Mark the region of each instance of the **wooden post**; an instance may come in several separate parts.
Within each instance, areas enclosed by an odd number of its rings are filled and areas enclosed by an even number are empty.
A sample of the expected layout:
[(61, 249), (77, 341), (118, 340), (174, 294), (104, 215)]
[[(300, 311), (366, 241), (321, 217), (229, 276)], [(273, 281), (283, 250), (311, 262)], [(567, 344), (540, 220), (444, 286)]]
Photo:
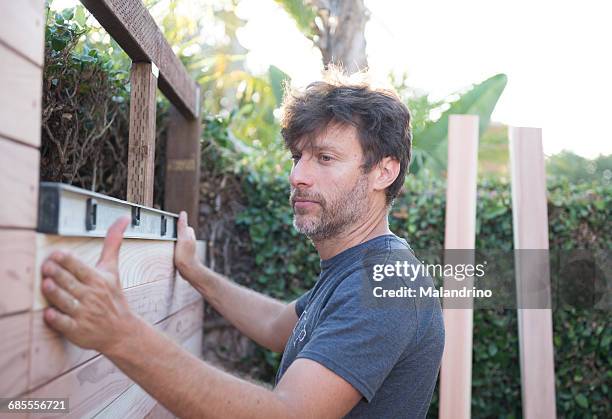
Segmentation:
[(556, 418), (552, 315), (550, 307), (550, 282), (547, 252), (527, 249), (548, 250), (548, 226), (545, 170), (541, 136), (541, 129), (511, 127), (509, 131), (510, 147), (514, 242), (516, 252), (515, 261), (517, 276), (518, 318), (523, 415), (526, 419)]
[(153, 203), (155, 144), (156, 106), (156, 97), (158, 70), (154, 64), (149, 63), (133, 62), (131, 72), (131, 87), (130, 112), (127, 193), (127, 201), (151, 207)]
[(167, 160), (165, 186), (165, 210), (173, 212), (184, 210), (188, 213), (189, 224), (198, 232), (200, 159), (201, 118), (187, 120), (174, 106), (171, 110), (166, 151)]
[[(445, 249), (463, 249), (473, 250), (475, 246), (476, 196), (477, 162), (479, 119), (476, 115), (451, 115), (449, 119), (447, 191), (445, 229)], [(440, 376), (440, 399), (439, 418), (469, 419), (471, 410), (471, 385), (473, 308), (457, 308), (456, 301), (443, 301), (443, 310), (446, 336)], [(452, 261), (448, 261), (446, 255), (444, 263), (457, 263), (457, 251), (453, 254), (451, 250)], [(463, 261), (473, 263), (473, 252), (462, 252), (461, 258), (471, 257), (472, 261)], [(471, 307), (472, 300), (462, 301), (460, 307)], [(462, 284), (469, 284), (464, 280)]]

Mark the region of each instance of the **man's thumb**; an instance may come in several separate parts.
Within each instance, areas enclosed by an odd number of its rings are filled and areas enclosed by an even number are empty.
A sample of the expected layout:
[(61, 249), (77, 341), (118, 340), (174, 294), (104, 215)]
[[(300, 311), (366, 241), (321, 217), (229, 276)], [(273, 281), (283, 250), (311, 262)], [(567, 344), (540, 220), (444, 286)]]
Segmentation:
[(183, 238), (187, 233), (188, 222), (187, 219), (187, 214), (184, 210), (179, 213), (179, 218), (177, 224), (177, 238)]
[(96, 266), (108, 269), (115, 268), (118, 266), (119, 252), (125, 230), (131, 221), (130, 217), (125, 216), (118, 219), (109, 227), (104, 243), (100, 258)]

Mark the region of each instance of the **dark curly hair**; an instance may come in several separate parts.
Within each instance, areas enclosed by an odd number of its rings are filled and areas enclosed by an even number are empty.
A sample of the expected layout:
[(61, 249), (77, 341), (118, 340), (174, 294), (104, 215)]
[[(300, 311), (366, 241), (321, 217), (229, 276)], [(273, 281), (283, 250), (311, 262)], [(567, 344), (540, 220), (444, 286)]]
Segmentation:
[(411, 158), (411, 147), (412, 137), (410, 125), (410, 113), (407, 107), (393, 90), (373, 87), (367, 80), (367, 74), (363, 72), (348, 78), (338, 66), (327, 69), (323, 81), (314, 82), (302, 90), (293, 90), (286, 86), (284, 101), (282, 107), (281, 131), (286, 147), (290, 150), (295, 151), (303, 140), (310, 142), (331, 124), (352, 124), (356, 129), (364, 157), (362, 168), (364, 174), (368, 172), (385, 157), (395, 158), (400, 163), (400, 171), (394, 182), (386, 190), (386, 204), (390, 205), (398, 194), (403, 184)]

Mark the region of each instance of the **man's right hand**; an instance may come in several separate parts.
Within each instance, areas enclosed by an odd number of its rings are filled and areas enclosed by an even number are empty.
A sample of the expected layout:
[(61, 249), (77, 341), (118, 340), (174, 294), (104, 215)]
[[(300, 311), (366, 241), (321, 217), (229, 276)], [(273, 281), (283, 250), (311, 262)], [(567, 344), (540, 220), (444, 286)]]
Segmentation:
[(191, 282), (191, 276), (197, 271), (201, 264), (196, 255), (196, 240), (194, 228), (188, 226), (187, 219), (187, 213), (184, 211), (180, 211), (179, 218), (177, 225), (177, 239), (174, 256), (174, 262), (182, 277)]

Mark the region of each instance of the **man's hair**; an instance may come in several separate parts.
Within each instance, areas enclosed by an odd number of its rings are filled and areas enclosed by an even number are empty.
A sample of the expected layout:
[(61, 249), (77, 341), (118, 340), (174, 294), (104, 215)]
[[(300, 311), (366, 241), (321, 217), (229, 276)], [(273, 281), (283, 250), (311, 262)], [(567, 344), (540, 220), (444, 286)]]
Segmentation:
[(403, 184), (410, 161), (412, 136), (410, 125), (410, 114), (407, 107), (393, 90), (373, 87), (366, 79), (367, 75), (363, 72), (349, 78), (336, 66), (326, 71), (324, 80), (311, 83), (302, 91), (287, 89), (282, 107), (281, 132), (287, 148), (292, 151), (297, 149), (303, 140), (312, 143), (317, 136), (332, 124), (351, 125), (356, 129), (363, 153), (362, 172), (367, 173), (385, 157), (395, 158), (399, 162), (400, 168), (397, 178), (386, 190), (386, 204), (390, 205), (398, 194)]

